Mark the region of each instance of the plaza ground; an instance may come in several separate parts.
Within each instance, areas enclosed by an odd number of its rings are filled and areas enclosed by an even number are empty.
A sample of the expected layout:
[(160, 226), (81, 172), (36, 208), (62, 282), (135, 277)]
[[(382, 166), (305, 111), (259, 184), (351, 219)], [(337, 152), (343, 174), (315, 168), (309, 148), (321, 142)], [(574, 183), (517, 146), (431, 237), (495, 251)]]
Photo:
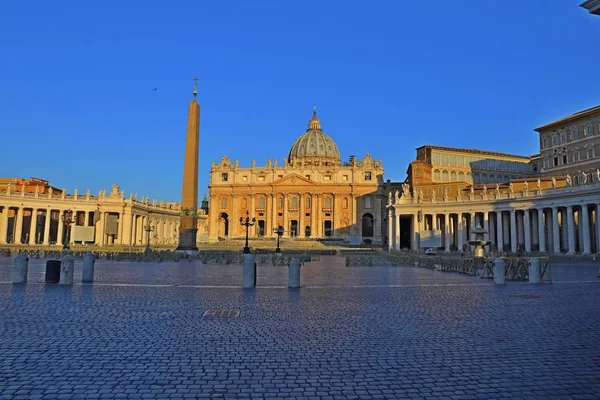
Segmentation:
[[(0, 260), (0, 399), (224, 398), (371, 399), (422, 398), (433, 399), (596, 399), (600, 398), (600, 279), (596, 278), (599, 262), (553, 262), (554, 283), (533, 285), (514, 281), (501, 286), (476, 277), (412, 267), (344, 267), (341, 257), (321, 257), (320, 261), (308, 263), (302, 268), (302, 289), (287, 289), (287, 267), (259, 266), (257, 288), (241, 290), (241, 265), (203, 265), (200, 261), (172, 263), (120, 263), (98, 259), (94, 285), (81, 285), (81, 261), (77, 262), (74, 286), (43, 285), (44, 260), (30, 260), (28, 285), (12, 285), (12, 258)], [(208, 310), (239, 311), (239, 317), (204, 317)]]

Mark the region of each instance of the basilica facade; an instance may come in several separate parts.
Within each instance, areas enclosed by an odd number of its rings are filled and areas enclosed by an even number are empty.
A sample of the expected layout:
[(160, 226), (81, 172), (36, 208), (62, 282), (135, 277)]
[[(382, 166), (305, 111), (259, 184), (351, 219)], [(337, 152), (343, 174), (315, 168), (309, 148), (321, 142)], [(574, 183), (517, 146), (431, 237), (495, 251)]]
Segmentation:
[(361, 160), (352, 155), (343, 163), (336, 143), (323, 131), (315, 110), (306, 130), (292, 145), (287, 156), (280, 165), (277, 160), (267, 160), (266, 165), (258, 166), (254, 160), (250, 166), (240, 166), (237, 161), (232, 161), (225, 155), (219, 163), (213, 162), (210, 172), (209, 197), (209, 242), (244, 237), (247, 229), (240, 223), (240, 218), (254, 218), (255, 222), (248, 232), (250, 237), (274, 237), (279, 227), (283, 228), (283, 236), (304, 239), (326, 238), (355, 239), (380, 244), (385, 227), (383, 201), (384, 195), (382, 162), (374, 159), (367, 153)]

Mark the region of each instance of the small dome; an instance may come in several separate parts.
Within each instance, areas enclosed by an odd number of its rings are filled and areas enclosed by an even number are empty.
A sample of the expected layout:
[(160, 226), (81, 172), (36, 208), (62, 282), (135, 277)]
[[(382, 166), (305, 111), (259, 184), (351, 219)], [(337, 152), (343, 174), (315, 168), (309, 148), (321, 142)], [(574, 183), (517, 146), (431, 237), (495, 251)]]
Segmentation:
[(322, 131), (320, 122), (316, 114), (316, 108), (309, 123), (307, 131), (297, 139), (291, 148), (288, 158), (288, 163), (294, 165), (329, 165), (341, 165), (341, 160), (339, 150), (334, 140)]

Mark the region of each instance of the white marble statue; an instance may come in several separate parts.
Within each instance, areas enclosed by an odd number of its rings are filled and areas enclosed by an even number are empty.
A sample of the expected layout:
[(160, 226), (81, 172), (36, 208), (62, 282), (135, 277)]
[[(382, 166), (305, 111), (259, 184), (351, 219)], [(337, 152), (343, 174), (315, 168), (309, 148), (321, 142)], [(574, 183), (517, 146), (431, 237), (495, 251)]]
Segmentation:
[(35, 193), (38, 194), (39, 192), (39, 185), (36, 185), (35, 189)]
[(402, 186), (402, 192), (403, 197), (409, 197), (410, 195), (410, 185), (407, 183), (403, 183)]
[(571, 178), (571, 177), (568, 173), (566, 176), (566, 182), (567, 186), (571, 186), (572, 183)]
[(588, 181), (588, 177), (586, 173), (584, 171), (581, 176), (581, 183), (582, 185), (586, 185)]
[(53, 189), (51, 186), (48, 191), (48, 194), (50, 198), (52, 197), (53, 193)]
[(395, 192), (395, 198), (397, 202), (400, 198), (400, 193), (397, 189)]
[(78, 195), (78, 189), (74, 189), (73, 194), (76, 198)]
[(499, 196), (500, 194), (500, 185), (498, 184), (496, 184), (495, 191), (496, 196)]
[(554, 176), (551, 179), (552, 184), (552, 188), (556, 188), (556, 180)]
[(9, 196), (11, 193), (12, 186), (10, 182), (9, 182), (7, 186), (7, 187), (6, 191)]
[(512, 182), (510, 182), (509, 185), (509, 191), (512, 195), (514, 192), (514, 187)]
[(388, 204), (391, 204), (392, 202), (392, 197), (393, 195), (391, 191), (389, 191), (388, 194)]
[(538, 178), (536, 184), (537, 189), (541, 189), (541, 182), (540, 178)]
[(22, 184), (21, 188), (21, 192), (24, 196), (25, 192), (25, 184)]
[(423, 199), (423, 193), (422, 189), (419, 189), (418, 192), (418, 199), (421, 200)]
[(91, 192), (90, 194), (90, 190), (88, 188), (86, 191), (86, 197), (88, 197), (89, 199)]
[(256, 161), (257, 160), (253, 159), (251, 165), (252, 167), (256, 167)]
[(529, 186), (528, 181), (524, 181), (524, 188), (525, 192), (528, 192)]
[(483, 188), (483, 195), (487, 195), (487, 187), (484, 183)]
[(599, 182), (600, 182), (600, 169), (596, 169), (595, 173), (596, 177), (596, 181)]

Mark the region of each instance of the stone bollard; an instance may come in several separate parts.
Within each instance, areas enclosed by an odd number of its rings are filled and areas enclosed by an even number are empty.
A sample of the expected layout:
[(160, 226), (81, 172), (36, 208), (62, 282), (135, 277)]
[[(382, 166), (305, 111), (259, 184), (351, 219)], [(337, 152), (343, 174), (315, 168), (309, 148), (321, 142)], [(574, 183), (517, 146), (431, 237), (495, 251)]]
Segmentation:
[(94, 273), (95, 259), (94, 255), (90, 252), (86, 252), (83, 257), (83, 265), (82, 278), (82, 282), (87, 283), (92, 283), (93, 281)]
[(27, 283), (28, 265), (28, 258), (24, 253), (19, 253), (15, 259), (13, 279), (13, 283)]
[(242, 265), (243, 267), (243, 277), (242, 288), (254, 288), (256, 285), (256, 269), (255, 256), (251, 254), (243, 254), (244, 260)]
[(73, 285), (74, 267), (74, 259), (71, 255), (67, 255), (63, 257), (61, 264), (60, 279), (59, 284), (68, 285)]
[(541, 279), (540, 274), (540, 269), (539, 260), (536, 258), (531, 258), (529, 262), (528, 274), (529, 276), (529, 283), (540, 283)]
[(291, 288), (299, 288), (300, 286), (300, 272), (301, 264), (299, 260), (295, 258), (290, 259), (289, 268), (289, 272), (288, 287)]
[(505, 263), (503, 259), (499, 257), (495, 259), (493, 264), (494, 282), (496, 284), (504, 284), (505, 282)]

